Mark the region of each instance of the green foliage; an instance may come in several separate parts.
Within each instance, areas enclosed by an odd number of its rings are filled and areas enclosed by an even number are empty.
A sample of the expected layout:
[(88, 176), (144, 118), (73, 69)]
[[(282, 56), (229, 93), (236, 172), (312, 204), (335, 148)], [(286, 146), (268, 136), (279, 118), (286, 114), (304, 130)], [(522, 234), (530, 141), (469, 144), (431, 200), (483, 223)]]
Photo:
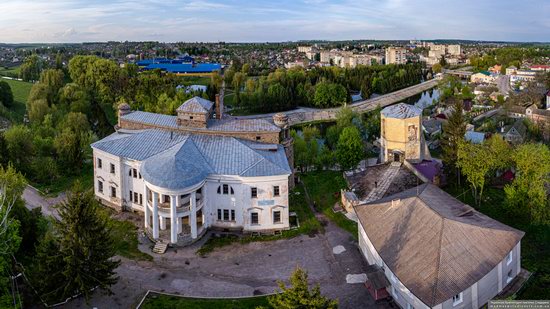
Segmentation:
[(3, 81), (0, 81), (0, 106), (9, 107), (7, 108), (12, 107), (14, 102), (14, 98), (12, 90), (10, 86), (7, 82)]
[(443, 161), (446, 166), (449, 167), (449, 172), (456, 171), (456, 166), (458, 151), (458, 146), (460, 141), (464, 140), (464, 136), (466, 131), (466, 122), (463, 113), (463, 105), (461, 100), (455, 99), (453, 107), (454, 109), (447, 122), (443, 126), (443, 133), (441, 139), (441, 145), (443, 153)]
[(437, 63), (432, 66), (432, 71), (435, 73), (441, 73), (442, 71), (442, 65), (439, 63)]
[[(5, 308), (14, 306), (14, 301), (8, 279), (11, 274), (11, 255), (16, 253), (21, 243), (21, 236), (19, 231), (20, 227), (20, 222), (13, 217), (11, 212), (14, 207), (21, 203), (20, 198), (26, 183), (23, 176), (10, 166), (6, 169), (0, 167), (0, 307)], [(22, 304), (17, 304), (17, 307)]]
[(307, 271), (297, 267), (292, 274), (290, 278), (291, 287), (287, 287), (283, 282), (279, 281), (278, 283), (281, 293), (270, 296), (268, 298), (270, 305), (275, 308), (284, 308), (288, 309), (293, 308), (310, 308), (327, 309), (331, 308), (335, 309), (338, 305), (336, 300), (332, 300), (322, 295), (318, 284), (316, 285), (310, 290), (308, 284), (308, 276)]
[(493, 170), (496, 164), (496, 158), (490, 150), (488, 146), (484, 144), (475, 144), (461, 140), (458, 143), (456, 167), (460, 168), (462, 174), (465, 175), (473, 190), (474, 196), (478, 204), (480, 203), (487, 175), (489, 171)]
[(315, 86), (315, 90), (314, 101), (315, 106), (321, 108), (326, 108), (331, 107), (340, 106), (344, 104), (348, 101), (348, 95), (346, 89), (341, 85), (335, 83), (321, 82)]
[(40, 74), (43, 68), (43, 63), (41, 59), (35, 54), (31, 55), (31, 56), (26, 58), (20, 69), (19, 77), (25, 81), (39, 81)]
[(548, 176), (550, 173), (550, 151), (546, 145), (542, 144), (523, 144), (514, 150), (512, 157), (517, 173), (515, 178), (512, 184), (505, 187), (508, 208), (519, 216), (527, 216), (532, 221), (539, 224), (545, 224), (550, 222), (550, 210), (546, 190), (548, 183)]
[(31, 157), (32, 153), (33, 155), (32, 133), (30, 129), (24, 126), (20, 125), (16, 125), (11, 127), (6, 131), (4, 133), (4, 137), (6, 144), (10, 162), (12, 162), (17, 170), (22, 171), (28, 171)]
[(51, 300), (61, 300), (76, 294), (81, 293), (88, 301), (95, 286), (110, 293), (110, 286), (116, 283), (118, 279), (114, 271), (121, 261), (111, 259), (115, 254), (114, 242), (108, 216), (101, 212), (98, 204), (93, 197), (93, 191), (83, 191), (77, 183), (72, 191), (68, 194), (66, 202), (57, 205), (60, 221), (55, 221), (52, 237), (46, 237), (40, 245), (37, 255), (45, 260), (39, 259), (35, 278), (42, 288), (41, 294)]
[(359, 130), (355, 126), (351, 126), (343, 129), (338, 140), (336, 148), (336, 158), (342, 170), (346, 170), (354, 168), (364, 157), (364, 149), (363, 144)]

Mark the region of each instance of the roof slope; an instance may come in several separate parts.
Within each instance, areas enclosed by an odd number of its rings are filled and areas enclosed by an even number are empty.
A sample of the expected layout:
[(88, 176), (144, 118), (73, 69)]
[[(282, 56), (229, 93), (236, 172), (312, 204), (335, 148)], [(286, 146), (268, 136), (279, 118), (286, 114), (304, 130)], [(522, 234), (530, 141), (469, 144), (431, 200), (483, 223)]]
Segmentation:
[(381, 112), (385, 117), (392, 118), (405, 119), (414, 117), (422, 115), (422, 109), (419, 108), (413, 105), (402, 103), (392, 105), (384, 108)]
[(178, 111), (193, 113), (207, 113), (212, 109), (213, 103), (213, 102), (197, 96), (194, 97), (186, 101), (180, 106), (177, 108), (177, 112)]
[(492, 219), (478, 212), (471, 207), (462, 203), (432, 184), (425, 184), (368, 204), (356, 206), (355, 210), (362, 226), (373, 245), (387, 266), (412, 293), (428, 306), (434, 306), (465, 290), (479, 280), (498, 265), (520, 240), (524, 233)]
[(278, 175), (290, 175), (291, 171), (284, 149), (281, 145), (274, 145), (260, 144), (231, 137), (223, 136), (184, 134), (153, 129), (128, 133), (115, 133), (91, 145), (94, 148), (118, 156), (130, 159), (142, 161), (141, 172), (145, 180), (154, 185), (168, 189), (183, 189), (204, 180), (209, 174), (249, 177), (271, 176)]

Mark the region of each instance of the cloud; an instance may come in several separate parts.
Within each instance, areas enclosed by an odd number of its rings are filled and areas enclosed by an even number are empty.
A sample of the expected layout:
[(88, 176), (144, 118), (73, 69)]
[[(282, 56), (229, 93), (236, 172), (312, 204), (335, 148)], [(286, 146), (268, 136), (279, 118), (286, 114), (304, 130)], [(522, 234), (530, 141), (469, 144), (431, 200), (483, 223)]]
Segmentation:
[(483, 39), (529, 41), (550, 41), (550, 6), (546, 0), (534, 0), (518, 5), (516, 0), (467, 0), (457, 1), (423, 0), (408, 1), (402, 0), (286, 0), (271, 1), (263, 0), (250, 1), (244, 0), (137, 0), (36, 0), (32, 1), (10, 0), (0, 0), (0, 12), (10, 12), (0, 17), (0, 40), (6, 42), (64, 42), (122, 40), (197, 41), (279, 41), (309, 39), (354, 39), (373, 38), (377, 39), (442, 38)]

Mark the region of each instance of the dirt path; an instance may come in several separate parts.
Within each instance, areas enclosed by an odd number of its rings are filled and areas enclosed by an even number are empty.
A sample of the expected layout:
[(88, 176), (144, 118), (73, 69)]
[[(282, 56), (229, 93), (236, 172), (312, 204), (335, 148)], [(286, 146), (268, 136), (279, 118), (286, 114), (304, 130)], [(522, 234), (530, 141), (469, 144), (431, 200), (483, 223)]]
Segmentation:
[(40, 207), (42, 208), (42, 214), (45, 216), (52, 216), (59, 219), (57, 211), (53, 206), (54, 206), (64, 200), (66, 196), (65, 193), (61, 193), (61, 194), (54, 198), (47, 198), (41, 195), (39, 191), (35, 188), (29, 185), (28, 184), (23, 193), (23, 198), (25, 202), (27, 208), (30, 210)]

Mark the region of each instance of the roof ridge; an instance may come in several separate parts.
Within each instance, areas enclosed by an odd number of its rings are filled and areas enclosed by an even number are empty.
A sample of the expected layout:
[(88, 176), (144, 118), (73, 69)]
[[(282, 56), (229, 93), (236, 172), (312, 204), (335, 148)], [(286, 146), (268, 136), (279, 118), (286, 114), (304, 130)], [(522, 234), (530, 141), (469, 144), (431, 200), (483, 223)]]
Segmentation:
[(442, 217), (441, 225), (439, 233), (438, 250), (437, 260), (436, 267), (436, 274), (435, 283), (433, 284), (432, 291), (432, 296), (430, 301), (432, 304), (435, 302), (437, 289), (438, 289), (441, 265), (441, 261), (442, 249), (441, 251), (443, 237), (444, 225), (446, 218)]
[(210, 163), (210, 162), (205, 156), (199, 147), (198, 147), (193, 138), (194, 136), (198, 136), (196, 135), (189, 135), (189, 137), (188, 139), (192, 141), (195, 148), (200, 155), (201, 157), (210, 169), (211, 171), (216, 172), (217, 172), (212, 166)]

